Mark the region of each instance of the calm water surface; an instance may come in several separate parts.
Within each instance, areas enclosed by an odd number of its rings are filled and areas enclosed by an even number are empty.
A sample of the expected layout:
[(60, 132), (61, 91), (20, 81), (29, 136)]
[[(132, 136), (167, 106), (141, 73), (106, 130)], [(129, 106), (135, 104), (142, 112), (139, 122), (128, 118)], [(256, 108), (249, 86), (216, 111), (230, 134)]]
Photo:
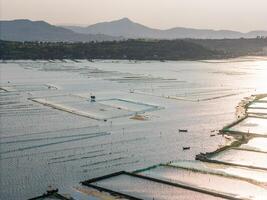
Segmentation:
[[(122, 170), (135, 170), (158, 164), (180, 159), (193, 160), (196, 153), (212, 151), (226, 142), (221, 136), (210, 137), (210, 133), (220, 129), (225, 125), (235, 119), (235, 107), (242, 98), (257, 93), (267, 92), (267, 60), (263, 58), (247, 58), (243, 59), (193, 62), (186, 61), (172, 62), (163, 62), (103, 61), (99, 60), (94, 62), (82, 60), (76, 62), (68, 60), (62, 61), (9, 61), (0, 63), (0, 80), (2, 89), (0, 95), (1, 132), (0, 143), (1, 190), (0, 199), (25, 199), (39, 195), (46, 191), (48, 184), (63, 190), (73, 186), (83, 180)], [(113, 103), (110, 99), (119, 99), (139, 103), (128, 105), (130, 110), (140, 108), (140, 103), (156, 106), (162, 108), (143, 114), (146, 120), (136, 120), (128, 116), (111, 119), (106, 121), (87, 118), (43, 105), (31, 100), (33, 98), (50, 99), (55, 96), (60, 96), (60, 100), (55, 103), (60, 106), (71, 105), (89, 113), (93, 112), (103, 116), (107, 116), (103, 107), (91, 108), (84, 107), (69, 97), (74, 95), (89, 99), (90, 95), (95, 95), (97, 103), (101, 100), (107, 100), (109, 105)], [(188, 133), (179, 133), (178, 129), (188, 129)], [(183, 151), (183, 146), (191, 146), (190, 151)], [(116, 115), (119, 108), (108, 111)], [(127, 110), (127, 102), (119, 109)]]

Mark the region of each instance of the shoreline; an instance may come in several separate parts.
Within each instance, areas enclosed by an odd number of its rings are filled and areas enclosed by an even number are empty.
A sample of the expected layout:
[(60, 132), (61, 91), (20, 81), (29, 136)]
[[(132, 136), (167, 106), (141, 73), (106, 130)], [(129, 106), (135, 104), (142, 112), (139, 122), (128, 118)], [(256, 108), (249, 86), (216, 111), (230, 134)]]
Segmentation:
[(183, 62), (183, 61), (187, 62), (191, 62), (193, 61), (197, 62), (210, 63), (218, 63), (237, 62), (243, 62), (259, 60), (267, 60), (267, 55), (262, 55), (264, 56), (242, 56), (230, 57), (214, 59), (215, 58), (205, 59), (189, 59), (169, 60), (164, 60), (148, 59), (144, 59), (140, 60), (136, 59), (113, 59), (109, 58), (93, 59), (85, 59), (87, 58), (81, 59), (77, 58), (73, 59), (74, 58), (54, 59), (6, 59), (0, 59), (0, 63), (4, 63), (18, 61), (49, 61), (53, 62), (54, 61), (58, 61), (65, 62), (65, 60), (68, 60), (79, 63), (79, 61), (83, 61), (98, 62), (103, 61), (120, 62), (124, 61), (133, 63), (140, 62)]

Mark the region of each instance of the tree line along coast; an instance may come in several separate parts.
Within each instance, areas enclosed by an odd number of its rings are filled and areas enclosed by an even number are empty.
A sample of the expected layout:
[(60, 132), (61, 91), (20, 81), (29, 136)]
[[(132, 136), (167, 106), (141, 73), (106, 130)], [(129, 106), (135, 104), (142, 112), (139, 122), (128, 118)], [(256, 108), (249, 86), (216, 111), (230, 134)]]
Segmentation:
[(188, 60), (213, 59), (232, 58), (242, 56), (267, 56), (267, 38), (263, 37), (257, 37), (259, 38), (243, 39), (245, 38), (235, 39), (184, 39), (168, 40), (146, 39), (129, 39), (120, 41), (84, 42), (55, 42), (35, 41), (21, 42), (0, 40), (0, 59), (4, 60), (11, 59), (118, 59), (141, 60)]

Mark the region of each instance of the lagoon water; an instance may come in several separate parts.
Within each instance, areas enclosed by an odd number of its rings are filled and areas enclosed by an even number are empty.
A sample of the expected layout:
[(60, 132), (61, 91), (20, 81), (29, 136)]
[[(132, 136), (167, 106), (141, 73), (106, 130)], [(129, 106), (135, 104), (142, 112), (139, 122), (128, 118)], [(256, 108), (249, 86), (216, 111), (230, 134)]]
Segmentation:
[[(267, 93), (267, 58), (257, 58), (253, 57), (228, 60), (198, 61), (168, 61), (164, 62), (148, 61), (133, 61), (99, 60), (92, 62), (85, 60), (59, 60), (47, 61), (35, 60), (6, 61), (0, 63), (0, 117), (1, 121), (0, 152), (1, 184), (0, 199), (25, 199), (43, 194), (49, 185), (56, 187), (66, 192), (81, 181), (121, 170), (131, 171), (175, 160), (193, 160), (195, 155), (201, 152), (213, 151), (226, 142), (222, 136), (209, 137), (235, 119), (235, 107), (241, 99), (252, 94), (261, 93)], [(36, 99), (47, 100), (49, 104), (39, 103)], [(179, 133), (178, 129), (187, 129), (188, 133)], [(183, 146), (190, 146), (190, 151), (183, 151)], [(91, 102), (90, 96), (96, 96), (96, 102)], [(91, 116), (98, 116), (97, 120)]]

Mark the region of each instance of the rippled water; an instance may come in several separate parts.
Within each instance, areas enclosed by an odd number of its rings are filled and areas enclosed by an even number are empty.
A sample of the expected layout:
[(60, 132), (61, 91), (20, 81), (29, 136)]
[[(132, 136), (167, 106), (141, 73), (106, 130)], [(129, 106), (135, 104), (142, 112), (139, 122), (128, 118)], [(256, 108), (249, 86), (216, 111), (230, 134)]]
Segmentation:
[[(218, 130), (235, 119), (235, 107), (242, 98), (251, 94), (267, 92), (266, 80), (267, 74), (267, 59), (254, 59), (228, 61), (198, 62), (181, 61), (177, 62), (156, 62), (152, 61), (142, 62), (118, 61), (100, 61), (91, 62), (83, 60), (76, 62), (68, 60), (64, 61), (10, 61), (0, 63), (0, 81), (2, 89), (0, 93), (1, 135), (0, 147), (1, 165), (1, 199), (24, 199), (39, 195), (46, 191), (48, 185), (52, 185), (60, 189), (71, 187), (83, 180), (122, 170), (135, 170), (158, 164), (180, 159), (194, 159), (195, 155), (201, 152), (213, 151), (226, 141), (220, 136), (210, 137), (211, 132)], [(140, 110), (143, 106), (118, 102), (110, 99), (120, 99), (160, 107), (161, 109), (149, 110), (142, 114), (145, 120), (137, 120), (128, 115), (106, 121), (94, 119), (50, 107), (30, 100), (36, 98), (47, 99), (60, 96), (64, 98), (58, 102), (61, 107), (68, 99), (64, 97), (73, 95), (89, 99), (91, 95), (95, 95), (97, 104), (103, 102), (101, 107), (93, 107), (96, 114), (101, 115), (103, 119), (110, 114), (106, 108), (117, 107), (111, 114), (125, 112)], [(80, 112), (89, 112), (92, 106), (83, 106), (75, 100), (71, 100), (71, 105)], [(188, 129), (188, 133), (179, 133), (177, 129)], [(191, 146), (190, 151), (183, 151), (183, 146)]]

